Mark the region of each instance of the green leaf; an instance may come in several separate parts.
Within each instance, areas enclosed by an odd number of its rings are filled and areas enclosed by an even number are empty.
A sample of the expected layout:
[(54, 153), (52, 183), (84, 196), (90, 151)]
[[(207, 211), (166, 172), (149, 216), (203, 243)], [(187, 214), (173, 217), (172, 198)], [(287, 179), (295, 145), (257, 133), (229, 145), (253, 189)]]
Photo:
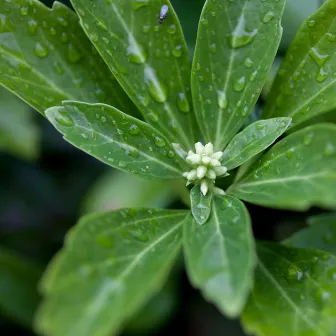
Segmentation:
[(221, 160), (228, 169), (228, 171), (241, 165), (257, 154), (259, 153), (271, 145), (279, 136), (285, 132), (291, 121), (291, 118), (276, 118), (268, 120), (262, 120), (255, 122), (247, 127), (233, 138), (224, 151), (223, 156)]
[(48, 268), (42, 283), (42, 287), (45, 298), (39, 309), (36, 320), (36, 330), (44, 335), (63, 336), (77, 335), (86, 336), (97, 336), (116, 335), (123, 323), (139, 310), (163, 285), (170, 269), (180, 250), (182, 225), (187, 212), (156, 209), (123, 209), (119, 211), (89, 215), (82, 218), (78, 224), (67, 237), (65, 246)]
[(11, 252), (0, 248), (0, 312), (8, 317), (29, 328), (31, 327), (34, 312), (40, 299), (37, 290), (37, 285), (42, 271), (38, 265)]
[(134, 111), (134, 106), (110, 72), (80, 27), (77, 15), (71, 10), (59, 2), (54, 2), (52, 9), (47, 8), (44, 4), (36, 0), (20, 0), (12, 1), (0, 0), (0, 83), (43, 114), (48, 107), (61, 104), (62, 100), (79, 100), (87, 102), (99, 102), (113, 105), (125, 112), (130, 112)]
[(287, 116), (292, 118), (294, 125), (322, 113), (330, 110), (336, 108), (336, 103), (334, 96), (336, 84), (336, 0), (330, 0), (323, 5), (318, 11), (307, 19), (301, 27), (289, 48), (286, 56), (281, 66), (268, 97), (263, 116), (265, 118), (281, 116)]
[[(90, 0), (71, 0), (80, 18), (83, 28), (109, 67), (124, 89), (138, 107), (147, 121), (152, 124), (172, 142), (179, 142), (186, 150), (192, 148), (199, 136), (193, 114), (189, 84), (190, 78), (190, 64), (188, 51), (178, 19), (168, 0), (163, 3), (161, 0), (117, 0), (100, 2), (98, 6)], [(163, 4), (169, 5), (168, 18), (160, 25), (158, 21), (158, 15)]]
[(237, 0), (233, 1), (221, 0), (214, 1), (207, 0), (203, 9), (199, 26), (191, 80), (195, 111), (206, 142), (212, 142), (216, 150), (222, 150), (244, 123), (251, 112), (258, 98), (276, 53), (280, 41), (282, 30), (280, 23), (285, 1), (281, 0), (262, 1), (256, 0)]
[(63, 134), (65, 139), (70, 143), (107, 164), (116, 168), (132, 173), (151, 178), (171, 179), (182, 178), (182, 172), (178, 165), (178, 156), (174, 154), (174, 149), (163, 137), (158, 131), (151, 126), (137, 119), (127, 115), (110, 106), (102, 104), (91, 104), (67, 101), (63, 102), (63, 106), (58, 106), (50, 108), (46, 111), (46, 115), (49, 120), (55, 127), (59, 131)]
[(298, 210), (305, 210), (314, 205), (319, 207), (336, 208), (336, 125), (328, 124), (317, 124), (291, 134), (276, 144), (265, 154), (251, 166), (243, 178), (229, 188), (228, 192), (243, 200), (253, 203), (271, 207)]
[(336, 297), (336, 257), (326, 252), (315, 250), (290, 248), (274, 243), (258, 243), (257, 248), (259, 261), (255, 276), (255, 285), (242, 317), (243, 324), (247, 333), (259, 336), (286, 336), (291, 335), (300, 336), (333, 335), (336, 327), (335, 317), (336, 311), (335, 301)]
[(253, 283), (253, 274), (255, 263), (254, 241), (251, 230), (248, 212), (243, 203), (234, 197), (228, 196), (221, 197), (217, 196), (213, 198), (211, 215), (207, 223), (202, 226), (198, 225), (191, 215), (185, 220), (183, 236), (187, 270), (190, 279), (193, 285), (201, 290), (206, 299), (212, 302), (226, 315), (230, 317), (234, 317), (238, 316), (244, 307)]
[(197, 224), (202, 225), (206, 223), (211, 213), (212, 192), (208, 192), (207, 195), (203, 195), (200, 189), (200, 185), (195, 185), (191, 190), (190, 194), (191, 208), (192, 214), (197, 223)]
[(8, 91), (0, 87), (0, 151), (8, 152), (28, 160), (37, 158), (39, 151), (39, 147), (40, 133), (38, 128), (33, 119), (33, 111), (25, 104), (21, 102), (12, 94)]
[[(312, 217), (308, 219), (308, 223), (312, 225), (299, 231), (284, 241), (284, 243), (295, 247), (302, 248), (314, 248), (326, 251), (331, 253), (336, 254), (336, 213), (326, 214)], [(335, 276), (336, 278), (336, 271)]]
[(127, 207), (140, 207), (153, 208), (157, 207), (162, 208), (167, 207), (177, 200), (177, 193), (171, 181), (147, 180), (134, 175), (120, 171), (108, 170), (93, 186), (89, 191), (85, 198), (84, 207), (84, 212), (86, 213), (110, 210)]

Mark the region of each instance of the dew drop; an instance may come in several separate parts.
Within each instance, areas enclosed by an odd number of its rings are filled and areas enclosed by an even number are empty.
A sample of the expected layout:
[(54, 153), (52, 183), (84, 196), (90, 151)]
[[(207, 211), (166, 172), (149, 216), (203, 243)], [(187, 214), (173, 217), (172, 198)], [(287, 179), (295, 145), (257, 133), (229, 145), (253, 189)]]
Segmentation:
[(126, 167), (126, 163), (123, 161), (119, 161), (118, 166), (121, 168), (125, 168)]
[(128, 132), (130, 135), (138, 135), (140, 133), (140, 129), (136, 124), (132, 124), (130, 127), (129, 125)]
[(271, 11), (270, 11), (266, 13), (263, 18), (263, 22), (266, 23), (270, 22), (275, 16), (275, 13)]
[(257, 34), (258, 29), (255, 29), (251, 31), (247, 31), (246, 28), (246, 21), (243, 13), (239, 18), (238, 21), (237, 25), (232, 33), (229, 37), (229, 44), (231, 48), (240, 48), (245, 46), (252, 42)]
[(74, 123), (72, 119), (68, 113), (64, 111), (58, 110), (58, 113), (56, 118), (55, 116), (55, 120), (62, 125), (65, 126), (69, 127), (74, 125)]
[(266, 124), (262, 122), (258, 122), (256, 125), (257, 130), (261, 130), (265, 128)]
[(63, 69), (61, 64), (60, 63), (56, 61), (56, 63), (55, 61), (53, 65), (53, 69), (57, 74), (61, 74), (60, 75), (64, 73), (64, 69)]
[(96, 19), (98, 20), (96, 24), (96, 26), (102, 30), (107, 31), (108, 31), (107, 25), (104, 21)]
[(107, 120), (105, 116), (102, 116), (100, 120), (101, 120), (102, 123), (106, 123)]
[(172, 52), (173, 56), (177, 58), (181, 57), (182, 53), (182, 47), (183, 46), (179, 45), (175, 47)]
[(308, 53), (310, 56), (315, 62), (319, 67), (323, 67), (323, 66), (330, 56), (327, 54), (322, 54), (317, 50), (318, 49), (314, 47), (310, 49)]
[(166, 145), (165, 140), (159, 137), (160, 136), (155, 136), (154, 141), (155, 144), (159, 147), (164, 147)]
[(235, 91), (240, 92), (245, 88), (246, 80), (245, 76), (242, 77), (235, 81), (234, 85), (233, 87)]
[(252, 67), (254, 63), (250, 58), (246, 58), (244, 61), (244, 65), (249, 68), (251, 68)]
[(312, 141), (313, 135), (312, 133), (308, 133), (310, 134), (306, 134), (304, 137), (303, 141), (304, 145), (310, 145)]
[(90, 137), (85, 133), (81, 133), (81, 137), (85, 140), (86, 140)]
[(328, 74), (324, 69), (322, 66), (317, 73), (316, 76), (316, 80), (318, 83), (322, 83), (323, 82), (328, 78)]
[(335, 42), (336, 40), (336, 35), (331, 33), (327, 33), (326, 36), (328, 41), (331, 42)]
[(208, 19), (207, 19), (203, 17), (202, 17), (200, 21), (202, 25), (208, 25)]
[(27, 28), (29, 32), (31, 35), (35, 35), (36, 34), (37, 26), (38, 25), (37, 22), (38, 21), (36, 21), (32, 19), (31, 21), (30, 19), (27, 23)]
[(213, 42), (210, 46), (210, 52), (213, 53), (213, 54), (217, 52), (217, 45), (214, 43)]
[(148, 33), (149, 32), (151, 27), (149, 26), (151, 25), (144, 25), (142, 28), (142, 32), (144, 33)]
[(169, 34), (175, 34), (176, 32), (176, 25), (172, 24), (171, 26), (170, 24), (167, 30)]
[(292, 159), (294, 154), (294, 148), (290, 148), (292, 149), (287, 150), (286, 155), (288, 159)]
[(43, 44), (39, 42), (37, 42), (35, 46), (34, 53), (35, 51), (36, 56), (41, 57), (39, 58), (44, 58), (48, 55), (49, 51), (47, 47)]
[(222, 109), (226, 109), (228, 106), (228, 100), (226, 96), (226, 93), (222, 91), (218, 90), (217, 93), (217, 100), (218, 106)]
[(146, 67), (145, 70), (145, 81), (148, 86), (148, 89), (151, 96), (154, 100), (160, 103), (164, 103), (167, 100), (168, 96), (168, 91), (166, 86), (158, 80), (154, 69), (150, 67)]
[(53, 27), (51, 27), (50, 30), (49, 29), (51, 35), (55, 36), (57, 33), (55, 28)]
[(76, 63), (81, 59), (81, 55), (76, 48), (72, 43), (69, 43), (67, 49), (67, 57), (70, 63)]
[(315, 26), (316, 22), (316, 21), (312, 19), (307, 21), (307, 26), (310, 27), (310, 28)]
[(58, 17), (57, 20), (59, 23), (60, 24), (65, 27), (69, 24), (68, 23), (63, 17)]
[(26, 6), (22, 6), (21, 8), (20, 6), (19, 13), (23, 16), (29, 15), (28, 14), (28, 7)]
[(334, 154), (335, 152), (335, 148), (333, 144), (329, 142), (328, 142), (325, 147), (324, 152), (324, 153), (326, 156), (330, 156)]
[(177, 95), (177, 105), (180, 111), (184, 113), (188, 113), (190, 110), (190, 105), (187, 98), (186, 99), (185, 93), (182, 92)]
[(251, 81), (255, 81), (254, 80), (256, 77), (258, 72), (256, 69), (254, 72), (250, 74), (249, 80)]
[(128, 61), (134, 64), (142, 64), (146, 62), (147, 58), (147, 54), (143, 46), (137, 43), (132, 35), (129, 35), (128, 45), (127, 52)]

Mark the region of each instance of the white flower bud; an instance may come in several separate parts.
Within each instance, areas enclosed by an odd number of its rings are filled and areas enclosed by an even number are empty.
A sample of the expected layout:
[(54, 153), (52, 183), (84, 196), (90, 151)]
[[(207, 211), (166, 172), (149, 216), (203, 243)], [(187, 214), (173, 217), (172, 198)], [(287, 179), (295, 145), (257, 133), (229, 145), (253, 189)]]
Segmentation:
[(202, 158), (202, 162), (207, 165), (208, 164), (210, 163), (211, 159), (209, 156), (203, 156)]
[(204, 147), (201, 142), (197, 142), (195, 145), (195, 149), (197, 154), (201, 154), (200, 155), (204, 153)]
[(213, 193), (217, 195), (225, 195), (225, 191), (219, 188), (215, 187), (213, 187), (212, 190)]
[(188, 155), (186, 159), (188, 163), (189, 162), (191, 164), (199, 164), (201, 163), (201, 159), (202, 159), (200, 155), (198, 154), (191, 154), (193, 155)]
[(217, 175), (217, 176), (221, 176), (225, 174), (227, 172), (227, 168), (224, 166), (220, 166), (218, 167), (214, 167), (213, 169)]
[(195, 154), (192, 150), (189, 150), (188, 152), (188, 156)]
[(221, 164), (219, 160), (215, 159), (211, 159), (210, 164), (212, 167), (216, 167), (221, 166)]
[(190, 172), (184, 172), (183, 175), (183, 177), (187, 178), (189, 173)]
[(216, 152), (213, 154), (211, 156), (212, 159), (216, 159), (218, 160), (222, 158), (223, 154), (223, 152), (219, 151), (217, 152)]
[(194, 169), (192, 170), (188, 173), (187, 178), (189, 180), (195, 180), (197, 177), (197, 171)]
[(201, 186), (201, 188), (200, 188), (203, 195), (205, 196), (207, 194), (208, 190), (208, 185), (207, 181), (202, 181)]
[(216, 175), (217, 176), (215, 171), (211, 169), (209, 169), (206, 174), (207, 177), (211, 179), (216, 179)]
[(210, 141), (209, 143), (205, 145), (204, 149), (204, 153), (208, 155), (212, 155), (213, 153), (213, 145)]
[(207, 171), (207, 168), (204, 166), (198, 166), (197, 169), (197, 177), (198, 179), (202, 179), (205, 175)]

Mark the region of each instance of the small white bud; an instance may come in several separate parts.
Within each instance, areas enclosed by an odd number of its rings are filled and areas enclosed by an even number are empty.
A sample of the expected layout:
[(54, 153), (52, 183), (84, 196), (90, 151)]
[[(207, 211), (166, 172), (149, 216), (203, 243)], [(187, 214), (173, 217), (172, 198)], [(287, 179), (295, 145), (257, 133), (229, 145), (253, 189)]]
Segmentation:
[(187, 178), (189, 180), (195, 180), (197, 177), (197, 171), (194, 169), (192, 170), (188, 173)]
[(201, 186), (201, 188), (200, 188), (203, 195), (205, 196), (207, 194), (208, 190), (208, 185), (207, 181), (202, 181)]
[(222, 165), (221, 164), (219, 160), (215, 159), (211, 159), (210, 165), (213, 167), (217, 167)]
[(202, 162), (207, 165), (208, 164), (210, 163), (211, 159), (209, 156), (203, 156), (202, 158)]
[(215, 187), (213, 187), (212, 190), (213, 193), (217, 195), (225, 195), (225, 191), (219, 188)]
[(217, 176), (214, 170), (210, 169), (209, 169), (206, 174), (207, 177), (211, 179), (216, 179), (216, 175)]
[(213, 145), (210, 141), (209, 143), (205, 145), (204, 149), (204, 153), (208, 155), (212, 155), (213, 153)]
[(219, 151), (217, 152), (215, 152), (214, 155), (213, 153), (211, 157), (212, 159), (216, 159), (218, 160), (222, 158), (223, 154), (223, 152)]
[(214, 167), (213, 169), (217, 175), (217, 176), (221, 176), (225, 174), (226, 174), (227, 170), (227, 167), (223, 166), (218, 166), (220, 167)]
[(193, 155), (188, 155), (186, 159), (190, 164), (200, 164), (202, 159), (200, 155), (198, 154), (191, 154)]
[(197, 177), (198, 179), (202, 179), (205, 175), (207, 171), (207, 168), (204, 166), (198, 166), (197, 169)]
[(201, 154), (200, 155), (204, 153), (204, 147), (201, 142), (197, 142), (195, 145), (195, 149), (197, 154)]
[(183, 177), (187, 178), (189, 174), (189, 172), (184, 172), (183, 175)]
[(189, 156), (196, 154), (191, 150), (189, 150), (188, 155)]

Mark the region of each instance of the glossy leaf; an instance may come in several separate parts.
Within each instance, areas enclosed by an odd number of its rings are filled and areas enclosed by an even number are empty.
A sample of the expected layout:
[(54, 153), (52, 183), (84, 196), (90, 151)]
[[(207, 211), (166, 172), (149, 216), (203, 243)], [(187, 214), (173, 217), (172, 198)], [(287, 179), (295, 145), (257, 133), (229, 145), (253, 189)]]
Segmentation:
[(163, 208), (167, 207), (177, 200), (177, 193), (172, 182), (173, 181), (146, 180), (135, 175), (131, 175), (125, 172), (112, 170), (108, 170), (91, 188), (85, 198), (84, 210), (86, 213), (110, 210), (114, 210), (119, 208), (130, 207)]
[(123, 323), (141, 308), (151, 296), (161, 288), (176, 257), (180, 251), (182, 223), (186, 215), (186, 211), (177, 211), (153, 209), (123, 209), (119, 211), (89, 215), (81, 219), (79, 223), (67, 237), (65, 246), (50, 265), (43, 279), (42, 287), (45, 298), (39, 309), (36, 322), (37, 331), (45, 335), (62, 336), (78, 335), (85, 336), (98, 336), (115, 335)]
[[(307, 221), (312, 225), (299, 231), (284, 241), (284, 243), (294, 247), (303, 248), (314, 248), (326, 251), (332, 253), (336, 255), (336, 212), (331, 214), (325, 214), (317, 216), (312, 217)], [(336, 278), (336, 271), (335, 276)]]
[(125, 114), (110, 106), (102, 104), (91, 104), (67, 101), (63, 103), (63, 106), (52, 107), (46, 111), (46, 115), (49, 120), (55, 127), (59, 131), (63, 134), (65, 139), (72, 144), (107, 164), (119, 169), (150, 178), (156, 178), (169, 179), (182, 178), (182, 173), (178, 165), (177, 156), (175, 156), (173, 148), (156, 129), (145, 123)]
[(200, 185), (195, 185), (191, 190), (190, 194), (191, 208), (192, 214), (197, 223), (197, 224), (202, 225), (206, 223), (211, 213), (212, 192), (208, 192), (207, 195), (203, 195), (200, 189)]
[(265, 154), (250, 167), (247, 174), (235, 184), (231, 186), (228, 192), (243, 200), (253, 203), (271, 207), (300, 210), (305, 210), (314, 205), (327, 208), (336, 208), (336, 125), (328, 124), (318, 124), (306, 128), (290, 135), (276, 144)]
[[(99, 6), (89, 0), (71, 0), (80, 18), (83, 28), (115, 76), (142, 113), (147, 121), (152, 124), (172, 142), (178, 142), (188, 151), (200, 137), (196, 131), (189, 86), (190, 70), (188, 51), (178, 19), (169, 1), (153, 0), (119, 0), (100, 2)], [(167, 19), (161, 24), (157, 23), (161, 7), (165, 4), (169, 6)]]
[(251, 230), (249, 214), (243, 203), (234, 197), (230, 196), (216, 197), (213, 198), (211, 215), (206, 224), (202, 226), (198, 225), (191, 215), (185, 219), (183, 235), (186, 264), (189, 277), (193, 285), (201, 290), (205, 298), (212, 302), (226, 315), (230, 317), (238, 316), (242, 310), (246, 302), (248, 295), (253, 283), (253, 274), (255, 263), (254, 241)]
[(37, 285), (42, 271), (40, 267), (31, 261), (24, 258), (4, 249), (0, 248), (0, 313), (26, 327), (30, 328), (32, 323), (33, 315), (40, 299), (37, 290)]
[(33, 111), (25, 104), (19, 101), (13, 94), (1, 87), (0, 88), (0, 151), (7, 152), (25, 159), (34, 159), (38, 156), (39, 148), (40, 133), (38, 128), (33, 119)]
[(336, 85), (336, 19), (336, 0), (330, 0), (323, 5), (316, 13), (311, 16), (304, 22), (288, 50), (287, 54), (281, 66), (268, 97), (263, 116), (265, 118), (281, 116), (287, 116), (292, 118), (294, 125), (322, 113), (336, 108), (336, 103), (334, 96)]
[(110, 72), (80, 27), (77, 15), (71, 10), (59, 2), (54, 2), (52, 9), (47, 8), (44, 4), (36, 0), (20, 0), (12, 1), (0, 0), (0, 83), (43, 114), (48, 107), (58, 105), (64, 100), (79, 100), (87, 102), (99, 102), (113, 105), (127, 113), (134, 111), (134, 106)]
[(255, 285), (242, 317), (242, 322), (247, 333), (259, 336), (285, 336), (292, 335), (301, 336), (332, 335), (336, 327), (335, 315), (336, 311), (335, 301), (336, 297), (336, 257), (323, 251), (308, 249), (299, 249), (287, 247), (274, 243), (259, 243), (257, 247), (259, 260), (255, 278)]
[(192, 90), (196, 115), (205, 138), (205, 142), (212, 142), (216, 150), (222, 150), (244, 123), (251, 112), (258, 98), (267, 75), (275, 56), (281, 37), (282, 29), (280, 23), (285, 1), (281, 0), (262, 1), (256, 0), (237, 0), (233, 1), (221, 0), (214, 1), (207, 0), (203, 9), (199, 26), (192, 73)]
[(279, 136), (285, 132), (291, 121), (291, 118), (274, 118), (269, 120), (260, 120), (248, 126), (234, 137), (230, 142), (224, 151), (222, 159), (223, 164), (230, 170), (241, 165), (257, 154), (259, 153), (271, 145)]

